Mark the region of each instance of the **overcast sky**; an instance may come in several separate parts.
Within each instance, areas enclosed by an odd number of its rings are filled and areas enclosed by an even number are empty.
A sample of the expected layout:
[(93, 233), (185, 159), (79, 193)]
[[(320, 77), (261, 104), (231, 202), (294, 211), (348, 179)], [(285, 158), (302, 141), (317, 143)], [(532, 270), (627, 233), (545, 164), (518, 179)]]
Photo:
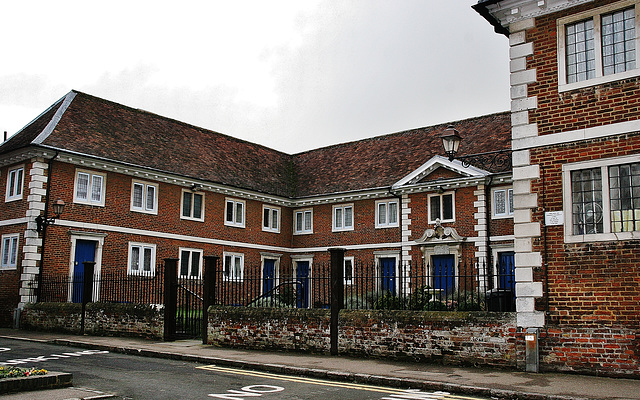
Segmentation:
[(3, 1), (0, 41), (0, 131), (16, 132), (72, 89), (271, 147), (289, 153), (497, 112), (509, 110), (508, 39), (493, 32), (492, 27), (470, 7), (476, 0), (319, 0), (135, 1), (60, 1)]

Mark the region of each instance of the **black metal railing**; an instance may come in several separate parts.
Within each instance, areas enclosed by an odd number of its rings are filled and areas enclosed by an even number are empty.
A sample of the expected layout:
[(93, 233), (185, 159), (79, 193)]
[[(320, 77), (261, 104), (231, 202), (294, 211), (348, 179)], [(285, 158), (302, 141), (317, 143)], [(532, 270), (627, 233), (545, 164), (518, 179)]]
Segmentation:
[[(163, 304), (164, 293), (162, 271), (162, 266), (158, 266), (154, 273), (128, 275), (126, 267), (120, 272), (111, 272), (95, 271), (93, 275), (92, 296), (88, 301), (122, 303), (151, 304)], [(42, 275), (38, 283), (34, 283), (30, 295), (39, 302), (71, 302), (82, 303), (83, 287), (87, 277), (83, 275), (55, 274), (46, 273)]]
[[(494, 270), (487, 269), (483, 263), (453, 265), (452, 262), (430, 264), (404, 263), (400, 266), (383, 266), (379, 263), (356, 263), (344, 277), (344, 309), (388, 309), (434, 311), (513, 311), (515, 299), (513, 265), (505, 266), (498, 265)], [(314, 264), (311, 268), (306, 264), (294, 268), (289, 266), (280, 268), (277, 274), (266, 275), (259, 267), (245, 268), (242, 275), (230, 279), (222, 269), (217, 271), (217, 288), (216, 304), (243, 307), (310, 308), (330, 308), (330, 268), (328, 264)]]
[[(487, 268), (483, 263), (455, 264), (447, 259), (440, 263), (424, 264), (419, 262), (395, 264), (357, 262), (345, 271), (343, 299), (343, 309), (386, 309), (436, 311), (514, 311), (515, 299), (515, 285), (513, 263)], [(241, 307), (310, 308), (329, 308), (331, 303), (330, 282), (330, 264), (299, 262), (292, 265), (281, 265), (267, 273), (261, 266), (244, 266), (243, 270), (233, 276), (220, 265), (215, 272), (215, 293), (214, 304)], [(124, 267), (121, 272), (96, 272), (94, 276), (91, 301), (148, 304), (164, 304), (164, 289), (163, 266), (159, 265), (152, 275), (128, 275)], [(43, 274), (40, 282), (31, 289), (34, 300), (39, 292), (39, 302), (81, 302), (83, 277), (65, 275)], [(178, 278), (177, 315), (184, 321), (183, 326), (185, 331), (193, 329), (202, 314), (203, 282), (199, 277)]]

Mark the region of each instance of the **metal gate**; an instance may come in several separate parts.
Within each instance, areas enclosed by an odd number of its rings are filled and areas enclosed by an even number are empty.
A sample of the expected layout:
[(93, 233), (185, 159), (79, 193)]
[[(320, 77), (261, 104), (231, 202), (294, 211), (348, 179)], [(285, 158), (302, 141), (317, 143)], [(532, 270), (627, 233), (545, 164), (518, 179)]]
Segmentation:
[(208, 320), (207, 313), (207, 307), (212, 303), (211, 299), (215, 297), (215, 290), (214, 273), (218, 258), (213, 256), (204, 256), (205, 261), (203, 270), (193, 274), (193, 262), (187, 270), (192, 272), (186, 273), (183, 265), (178, 268), (178, 259), (169, 258), (165, 260), (165, 269), (164, 274), (165, 284), (164, 340), (172, 340), (190, 338), (201, 338), (206, 345), (206, 336)]

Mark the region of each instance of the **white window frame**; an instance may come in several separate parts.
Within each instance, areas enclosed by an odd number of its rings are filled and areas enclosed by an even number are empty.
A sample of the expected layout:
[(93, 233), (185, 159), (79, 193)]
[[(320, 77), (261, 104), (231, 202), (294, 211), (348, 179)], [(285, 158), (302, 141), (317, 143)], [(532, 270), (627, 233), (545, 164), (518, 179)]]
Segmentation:
[[(428, 210), (428, 223), (436, 223), (436, 220), (432, 220), (431, 199), (435, 197), (440, 197), (440, 215), (439, 219), (441, 223), (448, 223), (455, 222), (455, 214), (456, 216), (455, 207), (455, 191), (446, 192), (442, 193), (428, 195), (427, 202), (428, 202), (427, 206)], [(444, 212), (443, 211), (444, 207), (443, 206), (443, 198), (450, 195), (452, 199), (452, 217), (454, 218), (448, 219), (444, 219), (443, 216)]]
[[(263, 205), (262, 220), (262, 230), (268, 232), (276, 233), (280, 233), (281, 219), (281, 208), (269, 205)], [(265, 224), (265, 214), (267, 217), (267, 224)], [(276, 225), (274, 228), (274, 219)]]
[[(151, 183), (137, 180), (133, 180), (131, 188), (131, 211), (146, 213), (151, 214), (157, 214), (158, 200), (158, 185)], [(142, 191), (142, 202), (141, 206), (136, 206), (134, 203), (134, 195), (136, 187), (140, 187)], [(148, 201), (149, 191), (152, 187), (153, 193), (153, 207), (149, 208), (148, 205)]]
[[(246, 201), (232, 198), (225, 198), (225, 204), (224, 225), (228, 226), (241, 228), (245, 228), (246, 212)], [(242, 207), (240, 215), (240, 220), (238, 220), (238, 206)], [(229, 209), (230, 205), (232, 208), (231, 220), (229, 220)]]
[[(334, 205), (332, 208), (332, 232), (352, 231), (354, 230), (355, 220), (354, 206), (352, 202), (348, 204)], [(346, 225), (347, 220), (346, 215), (347, 210), (350, 210), (351, 214), (351, 225)]]
[[(203, 249), (186, 248), (180, 247), (179, 250), (178, 273), (178, 277), (182, 278), (201, 279), (204, 266), (203, 253)], [(188, 270), (186, 275), (182, 274), (183, 252), (189, 252), (189, 258), (187, 268)], [(193, 275), (193, 255), (194, 253), (199, 255), (198, 275)]]
[[(355, 257), (351, 256), (347, 257), (344, 257), (343, 266), (343, 273), (344, 285), (353, 285), (353, 281), (355, 272)], [(351, 277), (347, 276), (347, 269), (346, 271), (347, 262), (351, 262)]]
[[(74, 191), (74, 203), (85, 204), (97, 206), (105, 206), (106, 188), (106, 184), (107, 178), (106, 173), (92, 171), (80, 169), (77, 169), (75, 174)], [(79, 196), (79, 189), (78, 184), (80, 175), (86, 175), (88, 179), (86, 198)], [(94, 200), (92, 190), (98, 178), (101, 180), (100, 185), (100, 198)]]
[[(562, 170), (563, 193), (564, 227), (565, 234), (564, 239), (566, 243), (596, 242), (607, 241), (619, 241), (623, 240), (640, 239), (640, 231), (616, 232), (611, 232), (611, 220), (610, 197), (608, 168), (611, 166), (627, 164), (640, 162), (640, 155), (632, 155), (628, 156), (595, 160), (563, 165)], [(603, 233), (576, 235), (573, 234), (573, 225), (571, 172), (593, 168), (601, 168), (602, 176), (602, 195)]]
[[(502, 187), (498, 188), (492, 188), (491, 204), (492, 214), (492, 218), (495, 219), (513, 218), (514, 212), (513, 191), (513, 187)], [(496, 198), (499, 193), (504, 193), (505, 199), (505, 213), (498, 213), (496, 208), (498, 204)]]
[[(396, 199), (391, 200), (379, 200), (375, 202), (375, 228), (391, 228), (399, 226), (399, 208), (400, 202)], [(390, 222), (390, 218), (391, 213), (389, 212), (391, 203), (396, 205), (395, 222)], [(384, 205), (385, 211), (385, 221), (380, 222), (380, 215), (379, 211), (381, 205)]]
[[(0, 269), (5, 270), (10, 270), (17, 269), (18, 260), (19, 244), (19, 233), (13, 234), (6, 234), (1, 237), (2, 242), (0, 248), (1, 248), (0, 257)], [(9, 258), (5, 261), (5, 255)], [(7, 243), (9, 247), (7, 249)]]
[[(5, 200), (7, 202), (19, 200), (23, 198), (24, 186), (25, 171), (24, 164), (20, 166), (14, 167), (9, 169), (7, 175), (6, 195)], [(19, 173), (20, 171), (19, 179), (15, 179), (15, 175)]]
[[(155, 276), (156, 270), (156, 245), (152, 244), (135, 242), (129, 242), (128, 262), (127, 271), (127, 275), (144, 276), (148, 276), (150, 277)], [(144, 255), (146, 250), (150, 250), (151, 254), (150, 270), (145, 272), (144, 267)], [(138, 270), (133, 269), (133, 258), (134, 248), (138, 248)]]
[[(311, 208), (306, 209), (296, 210), (294, 213), (294, 218), (293, 222), (294, 230), (294, 234), (298, 235), (305, 234), (313, 234), (313, 209)], [(310, 222), (310, 228), (307, 229), (305, 226), (305, 216), (309, 214)], [(302, 225), (301, 229), (297, 229), (299, 228), (297, 221), (298, 215), (302, 214)]]
[[(640, 9), (638, 0), (625, 0), (562, 18), (557, 19), (557, 52), (558, 74), (558, 91), (561, 92), (598, 85), (609, 82), (627, 79), (633, 77), (640, 76)], [(636, 68), (634, 69), (619, 73), (607, 75), (603, 75), (602, 60), (602, 54), (601, 15), (610, 13), (634, 6), (635, 6), (636, 58)], [(596, 69), (596, 77), (594, 78), (572, 83), (567, 83), (566, 74), (566, 55), (565, 26), (593, 17), (594, 27), (594, 41)]]
[[(180, 211), (180, 217), (181, 219), (194, 221), (203, 222), (205, 217), (205, 194), (200, 192), (195, 192), (190, 190), (182, 190), (181, 197), (180, 208), (179, 213)], [(200, 218), (193, 217), (194, 213), (194, 207), (193, 209), (194, 204), (193, 199), (197, 195), (202, 197), (200, 214), (201, 214)], [(189, 216), (186, 216), (183, 214), (185, 193), (189, 193), (192, 196), (190, 212)]]
[[(223, 281), (228, 282), (243, 282), (244, 276), (244, 253), (224, 252), (223, 255)], [(231, 274), (226, 274), (227, 268), (227, 258), (230, 258), (231, 262), (235, 267), (235, 261), (238, 260), (240, 261), (240, 276), (238, 277), (235, 273)], [(235, 272), (235, 269), (229, 271)]]

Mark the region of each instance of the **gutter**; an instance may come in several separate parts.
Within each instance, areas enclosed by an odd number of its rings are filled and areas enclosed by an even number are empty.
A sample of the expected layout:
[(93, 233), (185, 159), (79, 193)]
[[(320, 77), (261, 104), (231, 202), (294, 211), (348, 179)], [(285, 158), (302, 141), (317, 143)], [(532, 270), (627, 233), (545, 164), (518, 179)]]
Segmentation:
[(488, 0), (482, 1), (472, 6), (472, 8), (488, 21), (494, 28), (494, 31), (499, 34), (509, 37), (510, 33), (508, 29), (501, 25), (501, 23), (491, 14), (486, 6), (496, 4), (503, 0)]

